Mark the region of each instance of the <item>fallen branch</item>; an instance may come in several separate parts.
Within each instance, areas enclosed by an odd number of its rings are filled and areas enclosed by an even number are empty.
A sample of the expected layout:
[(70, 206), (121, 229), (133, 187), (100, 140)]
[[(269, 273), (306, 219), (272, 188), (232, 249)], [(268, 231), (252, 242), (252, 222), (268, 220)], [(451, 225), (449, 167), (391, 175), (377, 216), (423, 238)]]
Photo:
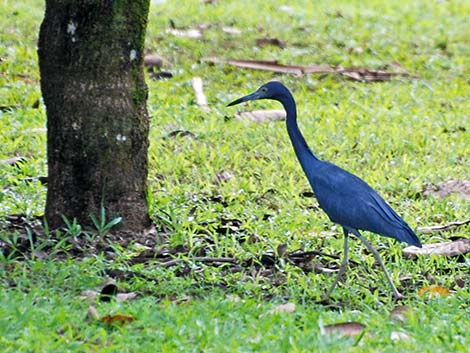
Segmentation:
[(329, 254), (318, 251), (312, 251), (300, 252), (296, 251), (288, 254), (287, 257), (302, 257), (317, 256), (331, 258), (337, 260), (341, 259), (340, 258), (340, 256)]
[(418, 227), (417, 229), (419, 232), (426, 233), (445, 231), (464, 225), (469, 225), (470, 223), (470, 219), (467, 220), (451, 222), (447, 224), (443, 225), (432, 226)]
[(214, 263), (225, 263), (238, 264), (237, 260), (233, 258), (227, 258), (207, 257), (194, 257), (190, 258), (178, 258), (163, 262), (159, 262), (158, 264), (163, 267), (168, 268), (166, 267), (171, 267), (183, 262), (193, 262)]
[(415, 78), (404, 70), (391, 72), (383, 69), (370, 69), (359, 67), (343, 67), (341, 66), (333, 67), (329, 65), (286, 65), (280, 64), (276, 61), (256, 60), (244, 60), (228, 59), (226, 60), (212, 57), (204, 59), (204, 61), (213, 64), (220, 64), (222, 63), (232, 65), (241, 68), (270, 71), (272, 72), (297, 75), (299, 76), (305, 74), (339, 74), (355, 81), (364, 82), (372, 82), (389, 81), (393, 76), (410, 77)]
[(414, 246), (410, 246), (403, 249), (403, 254), (407, 257), (415, 257), (418, 255), (438, 255), (450, 257), (463, 255), (470, 252), (470, 239), (461, 239), (456, 241), (440, 243), (424, 244), (422, 248), (419, 248)]

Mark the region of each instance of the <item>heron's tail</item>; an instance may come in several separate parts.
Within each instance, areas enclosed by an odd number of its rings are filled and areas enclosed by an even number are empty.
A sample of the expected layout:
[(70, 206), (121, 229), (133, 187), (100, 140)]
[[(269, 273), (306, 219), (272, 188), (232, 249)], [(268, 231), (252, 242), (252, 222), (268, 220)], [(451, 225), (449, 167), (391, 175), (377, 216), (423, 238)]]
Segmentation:
[(397, 240), (408, 243), (410, 245), (415, 246), (420, 248), (423, 246), (422, 245), (419, 239), (412, 229), (407, 225), (401, 229), (397, 234), (395, 234)]

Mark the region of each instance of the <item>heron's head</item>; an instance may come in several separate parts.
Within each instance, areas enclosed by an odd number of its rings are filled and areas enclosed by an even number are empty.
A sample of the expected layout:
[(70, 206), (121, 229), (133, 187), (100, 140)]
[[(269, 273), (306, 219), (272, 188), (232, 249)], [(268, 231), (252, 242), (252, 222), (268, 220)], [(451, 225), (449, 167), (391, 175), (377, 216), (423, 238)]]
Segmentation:
[(228, 104), (227, 106), (231, 106), (239, 104), (246, 101), (264, 99), (270, 99), (280, 101), (282, 102), (284, 98), (289, 96), (290, 94), (289, 90), (281, 83), (277, 81), (272, 81), (263, 85), (257, 90), (250, 94), (240, 98)]

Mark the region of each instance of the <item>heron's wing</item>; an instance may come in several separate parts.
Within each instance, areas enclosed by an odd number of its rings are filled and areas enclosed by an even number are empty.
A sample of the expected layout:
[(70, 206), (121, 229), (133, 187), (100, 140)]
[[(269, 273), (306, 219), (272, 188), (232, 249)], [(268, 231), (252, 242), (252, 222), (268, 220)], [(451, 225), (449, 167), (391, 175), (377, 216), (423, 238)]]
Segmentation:
[(325, 211), (333, 222), (356, 229), (360, 229), (369, 231), (394, 238), (415, 245), (419, 244), (419, 241), (414, 233), (402, 218), (364, 181), (352, 174), (335, 165), (328, 162), (323, 161), (309, 178), (321, 208)]

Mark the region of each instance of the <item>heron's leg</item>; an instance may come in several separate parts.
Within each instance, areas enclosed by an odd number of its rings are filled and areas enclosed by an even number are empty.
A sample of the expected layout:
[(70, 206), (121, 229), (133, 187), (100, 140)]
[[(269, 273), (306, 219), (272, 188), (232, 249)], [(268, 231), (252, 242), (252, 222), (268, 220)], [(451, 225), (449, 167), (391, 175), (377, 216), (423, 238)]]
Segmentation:
[(355, 230), (351, 230), (354, 235), (363, 242), (366, 247), (371, 251), (375, 258), (379, 263), (384, 272), (388, 282), (389, 282), (390, 286), (391, 286), (394, 297), (398, 299), (404, 297), (398, 291), (394, 284), (385, 267), (381, 259), (379, 254), (375, 248), (358, 232), (360, 231), (353, 229)]
[(330, 296), (332, 292), (335, 288), (338, 282), (339, 282), (346, 271), (348, 266), (348, 231), (344, 228), (343, 227), (344, 237), (344, 244), (343, 259), (341, 263), (339, 271), (332, 285), (328, 291), (323, 298), (323, 300), (327, 300)]

